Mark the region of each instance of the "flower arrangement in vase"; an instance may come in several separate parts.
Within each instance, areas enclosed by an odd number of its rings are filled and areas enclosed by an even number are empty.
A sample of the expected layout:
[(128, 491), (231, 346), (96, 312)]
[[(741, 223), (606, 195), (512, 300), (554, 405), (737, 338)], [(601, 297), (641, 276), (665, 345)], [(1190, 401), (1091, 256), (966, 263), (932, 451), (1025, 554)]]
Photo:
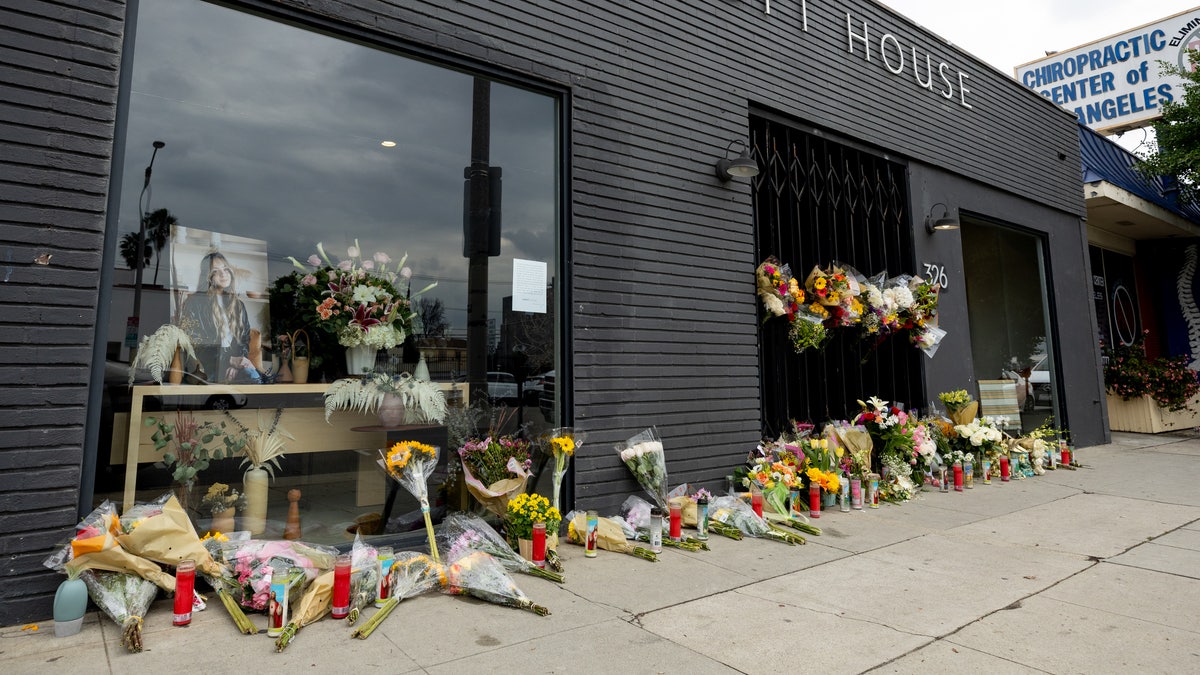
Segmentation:
[(152, 333), (142, 338), (129, 369), (128, 385), (134, 384), (136, 370), (143, 368), (149, 370), (152, 377), (159, 384), (163, 384), (163, 371), (169, 371), (171, 383), (180, 383), (183, 374), (182, 361), (183, 352), (194, 359), (195, 353), (191, 337), (185, 329), (177, 325), (168, 323), (161, 326)]
[(274, 471), (279, 469), (279, 459), (283, 457), (286, 446), (285, 439), (294, 440), (293, 436), (279, 425), (283, 409), (277, 408), (270, 423), (266, 425), (260, 420), (256, 431), (252, 432), (227, 411), (223, 411), (241, 430), (247, 439), (244, 449), (245, 457), (242, 462), (242, 466), (250, 465), (243, 475), (243, 490), (245, 497), (245, 506), (243, 514), (243, 528), (255, 535), (265, 532), (268, 503), (268, 492), (269, 482), (274, 476)]
[(234, 519), (237, 509), (245, 507), (245, 495), (240, 493), (235, 489), (223, 483), (215, 483), (210, 486), (200, 503), (201, 512), (211, 515), (212, 521), (209, 529), (213, 532), (227, 533), (234, 531)]
[[(376, 251), (371, 258), (364, 258), (357, 241), (347, 249), (347, 257), (335, 263), (328, 255), (321, 243), (317, 244), (317, 254), (311, 255), (305, 263), (289, 258), (302, 274), (295, 290), (306, 323), (336, 338), (343, 347), (367, 346), (375, 350), (392, 348), (402, 343), (407, 335), (412, 333), (417, 316), (411, 305), (411, 299), (437, 286), (435, 282), (415, 293), (411, 293), (412, 269), (405, 266), (406, 254), (394, 267), (388, 254)], [(402, 293), (398, 286), (402, 279), (408, 287)]]

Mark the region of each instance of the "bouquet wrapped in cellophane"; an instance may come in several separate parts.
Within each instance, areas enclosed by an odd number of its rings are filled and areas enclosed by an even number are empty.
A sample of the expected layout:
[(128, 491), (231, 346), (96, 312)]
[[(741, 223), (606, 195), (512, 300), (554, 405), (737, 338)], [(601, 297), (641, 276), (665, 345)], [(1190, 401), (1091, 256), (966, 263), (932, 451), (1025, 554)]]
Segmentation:
[(126, 550), (145, 559), (173, 567), (178, 566), (179, 562), (190, 559), (194, 561), (197, 571), (210, 576), (222, 576), (227, 572), (216, 562), (202, 543), (192, 524), (191, 520), (174, 495), (169, 493), (150, 503), (135, 505), (120, 518), (122, 533), (116, 538)]
[(390, 578), (391, 595), (375, 614), (361, 626), (352, 632), (352, 637), (365, 640), (390, 614), (400, 602), (446, 584), (445, 567), (428, 555), (409, 551), (396, 552), (389, 574)]
[(664, 448), (655, 427), (651, 427), (615, 446), (621, 459), (632, 472), (638, 482), (664, 511), (669, 508), (666, 492), (667, 476)]
[(267, 609), (270, 597), (271, 580), (277, 574), (283, 574), (294, 568), (302, 569), (306, 579), (299, 586), (304, 587), (323, 572), (333, 569), (338, 549), (328, 546), (286, 540), (251, 540), (229, 541), (221, 543), (221, 553), (223, 561), (230, 569), (230, 574), (220, 580), (230, 592), (234, 600), (247, 608), (262, 611)]
[(379, 579), (378, 552), (376, 548), (362, 541), (361, 534), (356, 534), (351, 550), (351, 580), (350, 609), (346, 618), (348, 625), (354, 625), (365, 608), (373, 606), (377, 596), (377, 588)]
[[(248, 635), (257, 633), (257, 629), (245, 615), (231, 591), (237, 591), (240, 597), (241, 587), (227, 569), (225, 574), (213, 575), (203, 574), (205, 580), (214, 590), (233, 621), (241, 633)], [(200, 541), (214, 560), (223, 560), (223, 552), (222, 547), (233, 541), (244, 542), (249, 540), (250, 533), (246, 531), (239, 531), (232, 536), (219, 532), (208, 532)]]
[(142, 628), (143, 618), (157, 594), (158, 588), (154, 583), (134, 574), (87, 569), (81, 575), (89, 594), (95, 604), (108, 616), (122, 628), (121, 644), (131, 653), (142, 652)]
[(719, 496), (710, 502), (710, 529), (715, 522), (717, 529), (733, 528), (750, 537), (773, 539), (791, 545), (807, 543), (802, 536), (778, 528), (757, 515), (751, 507), (739, 498), (732, 496)]
[(276, 651), (281, 652), (285, 649), (301, 628), (315, 622), (331, 611), (331, 603), (334, 581), (334, 573), (332, 569), (321, 573), (307, 586), (297, 608), (292, 612), (290, 620), (275, 641)]
[(550, 615), (549, 609), (534, 603), (518, 588), (501, 563), (489, 554), (479, 551), (473, 551), (445, 566), (445, 592), (452, 595), (466, 595), (495, 604), (532, 611), (540, 616)]
[(564, 581), (563, 575), (551, 570), (540, 568), (514, 551), (499, 533), (480, 517), (465, 513), (453, 513), (446, 516), (438, 530), (438, 537), (441, 550), (445, 552), (446, 562), (452, 562), (473, 552), (479, 551), (487, 553), (501, 563), (507, 570), (539, 577), (559, 583)]
[(438, 461), (438, 447), (412, 441), (402, 441), (396, 443), (386, 452), (381, 451), (381, 464), (389, 475), (403, 486), (418, 500), (425, 522), (429, 548), (434, 562), (440, 562), (430, 512), (430, 505), (428, 495), (428, 479), (435, 469)]
[[(629, 527), (624, 530), (627, 538), (635, 540), (648, 542), (650, 538), (650, 512), (652, 508), (650, 503), (636, 495), (631, 495), (623, 503), (620, 509), (620, 517), (622, 522)], [(670, 540), (669, 535), (669, 518), (663, 518), (661, 522), (662, 538), (662, 545), (690, 551), (708, 550), (707, 544), (692, 537), (685, 537), (678, 541)], [(687, 496), (674, 497), (671, 501), (682, 500), (688, 500)], [(692, 518), (692, 525), (695, 524), (695, 510), (693, 501)], [(681, 512), (681, 525), (687, 523)]]
[(115, 503), (105, 500), (75, 527), (76, 534), (71, 540), (52, 553), (43, 563), (47, 567), (66, 573), (92, 570), (134, 574), (153, 583), (158, 587), (169, 592), (175, 591), (175, 578), (155, 563), (132, 553), (124, 548), (118, 539), (120, 525)]
[[(636, 546), (628, 541), (620, 518), (615, 518), (598, 517), (596, 544), (598, 548), (611, 551), (636, 556), (654, 562), (658, 561), (657, 554), (645, 548)], [(587, 535), (587, 513), (575, 511), (567, 515), (568, 525), (568, 541), (582, 546), (586, 544), (585, 539)]]
[(552, 476), (552, 493), (551, 500), (552, 506), (561, 512), (560, 496), (562, 480), (568, 467), (570, 459), (582, 444), (584, 437), (583, 432), (572, 427), (558, 427), (549, 431), (545, 441), (554, 460), (554, 466)]

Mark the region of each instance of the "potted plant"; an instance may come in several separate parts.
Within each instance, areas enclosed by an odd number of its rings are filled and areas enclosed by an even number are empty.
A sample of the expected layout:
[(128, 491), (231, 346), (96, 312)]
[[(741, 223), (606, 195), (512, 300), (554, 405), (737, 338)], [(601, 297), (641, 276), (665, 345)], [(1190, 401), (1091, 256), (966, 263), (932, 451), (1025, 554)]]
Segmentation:
[(334, 411), (349, 410), (369, 414), (379, 414), (381, 426), (396, 426), (402, 424), (442, 423), (446, 414), (446, 404), (444, 394), (438, 385), (428, 381), (415, 378), (405, 372), (395, 376), (375, 372), (359, 377), (342, 378), (331, 383), (325, 394), (325, 417), (327, 422)]
[(191, 496), (198, 474), (209, 467), (211, 462), (240, 454), (246, 442), (245, 436), (227, 433), (225, 423), (199, 422), (191, 412), (176, 411), (175, 423), (169, 423), (165, 417), (147, 417), (143, 423), (148, 427), (157, 427), (151, 437), (156, 451), (162, 451), (173, 444), (173, 450), (164, 450), (162, 462), (171, 473), (176, 485), (176, 496), (185, 512), (189, 511)]
[(1130, 345), (1104, 350), (1104, 381), (1106, 386), (1110, 425), (1113, 430), (1152, 433), (1195, 426), (1196, 411), (1190, 408), (1200, 390), (1197, 373), (1189, 368), (1187, 358), (1182, 356), (1151, 358), (1146, 353), (1144, 339), (1148, 332), (1143, 330), (1143, 336)]
[(233, 488), (223, 483), (214, 483), (208, 490), (200, 504), (201, 512), (211, 515), (212, 520), (209, 529), (213, 532), (228, 533), (234, 531), (234, 517), (238, 508), (245, 508), (245, 496)]
[(163, 370), (169, 370), (169, 383), (176, 384), (182, 382), (183, 368), (182, 353), (186, 352), (189, 357), (195, 359), (195, 352), (190, 335), (180, 326), (168, 323), (161, 326), (151, 334), (144, 336), (137, 349), (129, 370), (129, 385), (133, 384), (136, 371), (140, 368), (148, 369), (155, 382), (162, 384)]

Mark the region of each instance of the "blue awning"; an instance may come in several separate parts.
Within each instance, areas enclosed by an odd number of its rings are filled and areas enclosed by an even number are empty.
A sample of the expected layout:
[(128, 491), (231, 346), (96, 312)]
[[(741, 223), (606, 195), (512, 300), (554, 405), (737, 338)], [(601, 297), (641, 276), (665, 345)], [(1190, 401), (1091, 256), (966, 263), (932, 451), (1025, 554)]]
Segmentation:
[(1135, 169), (1137, 159), (1132, 153), (1080, 123), (1079, 132), (1082, 166), (1082, 180), (1084, 184), (1099, 181), (1105, 181), (1194, 223), (1200, 224), (1200, 208), (1196, 205), (1181, 206), (1177, 202), (1175, 193), (1164, 189), (1164, 180), (1145, 177)]

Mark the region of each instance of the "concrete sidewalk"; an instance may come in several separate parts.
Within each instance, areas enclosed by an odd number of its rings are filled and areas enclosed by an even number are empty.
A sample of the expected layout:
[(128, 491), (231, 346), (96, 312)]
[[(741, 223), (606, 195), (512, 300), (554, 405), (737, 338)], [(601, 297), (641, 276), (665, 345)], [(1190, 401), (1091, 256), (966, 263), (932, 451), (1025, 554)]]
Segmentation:
[[(129, 654), (119, 645), (120, 631), (108, 618), (90, 614), (80, 635), (57, 640), (49, 621), (36, 634), (13, 627), (0, 629), (0, 667), (5, 673), (286, 672), (336, 669), (346, 673), (475, 673), (560, 672), (575, 673), (962, 672), (1013, 673), (1200, 672), (1200, 440), (1194, 435), (1114, 434), (1114, 443), (1081, 451), (1082, 468), (955, 493), (925, 492), (908, 504), (850, 513), (826, 512), (816, 523), (826, 532), (795, 548), (771, 541), (712, 539), (710, 552), (686, 553), (666, 548), (658, 564), (604, 551), (595, 559), (585, 559), (579, 547), (563, 546), (568, 581), (564, 586), (518, 574), (516, 581), (533, 600), (552, 609), (549, 617), (442, 595), (426, 595), (404, 602), (368, 641), (351, 640), (344, 624), (327, 618), (305, 629), (282, 655), (265, 635), (240, 636), (217, 600), (187, 628), (172, 628), (170, 601), (158, 601), (146, 619), (143, 654)], [(257, 625), (265, 627), (265, 616), (250, 615)]]

